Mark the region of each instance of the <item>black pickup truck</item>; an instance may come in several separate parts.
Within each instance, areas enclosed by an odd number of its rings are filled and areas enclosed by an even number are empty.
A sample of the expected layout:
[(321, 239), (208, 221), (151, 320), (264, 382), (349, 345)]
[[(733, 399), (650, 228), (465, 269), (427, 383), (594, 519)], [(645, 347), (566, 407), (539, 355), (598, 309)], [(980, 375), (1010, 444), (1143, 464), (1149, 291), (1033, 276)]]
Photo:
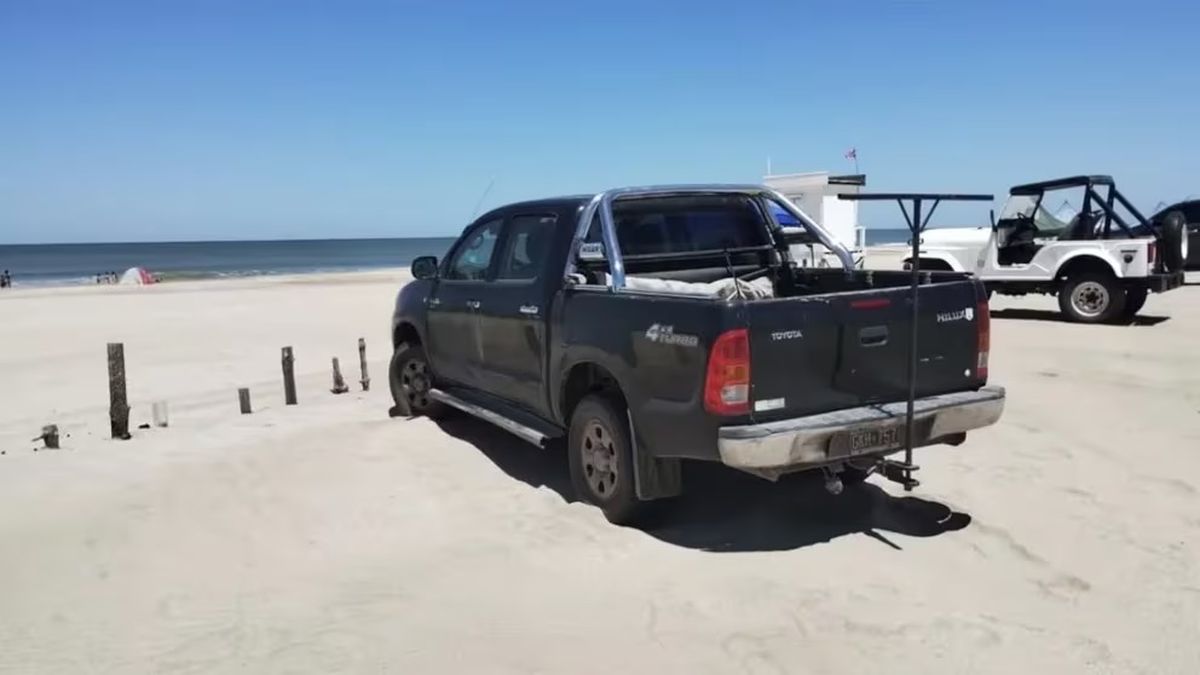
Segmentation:
[[(771, 479), (796, 470), (822, 469), (831, 490), (866, 478), (874, 469), (894, 478), (892, 455), (906, 445), (911, 300), (908, 272), (856, 270), (845, 248), (780, 194), (765, 186), (706, 185), (633, 188), (514, 204), (487, 213), (468, 226), (442, 262), (428, 256), (413, 261), (414, 281), (402, 287), (395, 305), (390, 382), (397, 412), (435, 416), (450, 407), (475, 415), (538, 445), (566, 447), (573, 485), (581, 498), (600, 507), (612, 522), (629, 522), (647, 500), (676, 495), (682, 490), (681, 459), (716, 461)], [(969, 430), (996, 423), (1003, 409), (1004, 389), (987, 386), (989, 316), (984, 286), (964, 273), (935, 273), (917, 287), (919, 342), (911, 445), (960, 444)], [(843, 260), (844, 268), (806, 269), (793, 262), (789, 247), (803, 242), (827, 246)], [(911, 464), (904, 464), (903, 478), (911, 483)]]

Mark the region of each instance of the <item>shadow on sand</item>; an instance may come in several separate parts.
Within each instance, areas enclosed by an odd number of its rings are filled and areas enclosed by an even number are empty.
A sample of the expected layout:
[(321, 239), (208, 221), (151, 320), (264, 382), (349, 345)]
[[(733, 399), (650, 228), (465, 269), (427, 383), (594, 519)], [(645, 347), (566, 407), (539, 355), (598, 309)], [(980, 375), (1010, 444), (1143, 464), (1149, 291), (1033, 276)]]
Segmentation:
[[(819, 473), (794, 474), (774, 483), (715, 464), (688, 461), (684, 468), (684, 496), (658, 503), (641, 529), (648, 535), (668, 543), (699, 550), (729, 552), (790, 550), (824, 542), (846, 535), (862, 533), (900, 551), (902, 547), (887, 536), (890, 532), (913, 537), (932, 537), (969, 526), (971, 517), (940, 503), (910, 496), (897, 498), (872, 483), (847, 488), (839, 497), (825, 492)], [(567, 502), (576, 501), (570, 483), (566, 458), (563, 452), (538, 449), (484, 422), (456, 413), (438, 423), (446, 433), (469, 443), (509, 476), (532, 486), (551, 488)]]
[[(1064, 323), (1071, 323), (1061, 315), (1058, 311), (1026, 309), (1004, 309), (1002, 310), (992, 310), (990, 314), (993, 319), (1009, 319), (1042, 321)], [(1139, 315), (1132, 319), (1109, 325), (1154, 326), (1169, 320), (1168, 316)]]

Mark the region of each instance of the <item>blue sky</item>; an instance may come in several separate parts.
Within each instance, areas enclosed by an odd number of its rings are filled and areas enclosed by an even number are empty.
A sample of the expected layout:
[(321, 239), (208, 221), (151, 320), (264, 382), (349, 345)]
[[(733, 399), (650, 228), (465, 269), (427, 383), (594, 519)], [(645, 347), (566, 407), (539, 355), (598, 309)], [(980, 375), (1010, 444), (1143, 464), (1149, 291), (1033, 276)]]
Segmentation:
[[(1000, 196), (1013, 183), (1072, 173), (1114, 173), (1125, 192), (1147, 211), (1159, 201), (1200, 194), (1200, 8), (1195, 3), (941, 2), (487, 2), (80, 2), (0, 0), (0, 243), (436, 235), (458, 233), (493, 178), (485, 208), (516, 199), (642, 183), (758, 181), (770, 155), (776, 171), (852, 170), (842, 153), (854, 146), (873, 190), (990, 191)], [(940, 224), (986, 221), (985, 206), (940, 209)], [(893, 207), (874, 206), (864, 213), (868, 226), (895, 226)]]

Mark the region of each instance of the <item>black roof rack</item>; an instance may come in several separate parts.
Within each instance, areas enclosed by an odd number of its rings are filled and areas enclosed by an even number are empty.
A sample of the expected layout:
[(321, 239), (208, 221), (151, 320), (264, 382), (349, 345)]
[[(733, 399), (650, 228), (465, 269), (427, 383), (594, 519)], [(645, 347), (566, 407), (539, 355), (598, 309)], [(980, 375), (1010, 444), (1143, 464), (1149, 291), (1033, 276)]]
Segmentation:
[(1010, 195), (1028, 195), (1039, 194), (1045, 191), (1071, 187), (1095, 185), (1111, 186), (1115, 183), (1110, 175), (1078, 175), (1014, 186), (1010, 190)]

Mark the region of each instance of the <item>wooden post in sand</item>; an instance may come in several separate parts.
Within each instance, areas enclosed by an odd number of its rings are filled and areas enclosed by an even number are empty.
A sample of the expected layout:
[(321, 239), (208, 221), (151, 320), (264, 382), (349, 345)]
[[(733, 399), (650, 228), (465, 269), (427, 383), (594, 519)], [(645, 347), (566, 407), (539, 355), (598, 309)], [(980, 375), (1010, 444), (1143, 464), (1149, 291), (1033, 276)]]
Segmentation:
[(285, 405), (297, 405), (295, 381), (294, 380), (294, 361), (293, 350), (291, 346), (282, 347), (282, 367), (284, 380), (285, 400)]
[(107, 343), (107, 360), (109, 380), (110, 410), (110, 422), (112, 438), (116, 439), (127, 440), (131, 438), (128, 430), (129, 410), (127, 399), (124, 355), (122, 343)]
[(349, 389), (345, 382), (342, 374), (340, 371), (339, 359), (336, 357), (332, 357), (332, 373), (333, 383), (331, 392), (335, 394), (347, 393)]
[(360, 383), (363, 391), (369, 391), (370, 383), (370, 378), (368, 374), (368, 369), (366, 357), (366, 350), (365, 339), (360, 337), (358, 340), (358, 349), (359, 355), (361, 376)]
[(251, 414), (252, 410), (251, 408), (250, 393), (249, 388), (239, 388), (238, 393), (239, 407), (241, 414)]

